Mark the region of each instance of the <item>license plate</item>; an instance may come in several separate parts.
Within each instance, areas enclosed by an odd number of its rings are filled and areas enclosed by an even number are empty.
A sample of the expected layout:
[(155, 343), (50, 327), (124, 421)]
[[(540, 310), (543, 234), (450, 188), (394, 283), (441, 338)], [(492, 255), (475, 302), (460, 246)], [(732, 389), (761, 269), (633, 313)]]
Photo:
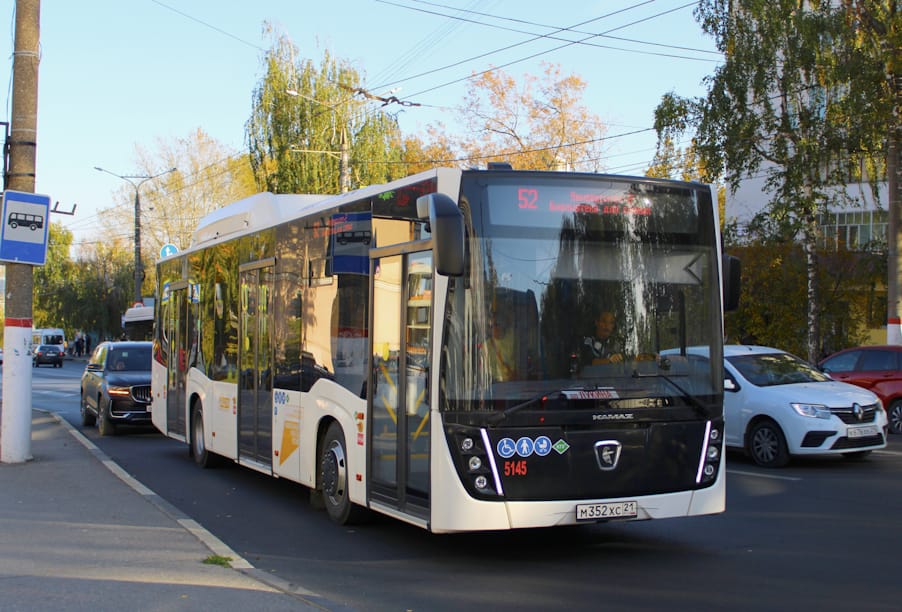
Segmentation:
[(576, 521), (591, 521), (626, 518), (634, 518), (638, 516), (638, 506), (636, 501), (622, 501), (624, 502), (578, 504), (576, 507)]
[(878, 428), (874, 426), (866, 426), (862, 427), (849, 427), (847, 430), (847, 438), (858, 438), (865, 437), (874, 436), (878, 434)]

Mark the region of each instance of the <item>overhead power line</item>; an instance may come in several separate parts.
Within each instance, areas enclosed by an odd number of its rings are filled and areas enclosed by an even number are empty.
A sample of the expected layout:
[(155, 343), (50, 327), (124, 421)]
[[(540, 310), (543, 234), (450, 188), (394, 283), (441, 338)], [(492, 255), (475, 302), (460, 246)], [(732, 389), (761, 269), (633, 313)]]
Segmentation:
[[(540, 40), (547, 37), (547, 35), (538, 35), (526, 40), (522, 41), (474, 56), (437, 68), (401, 79), (379, 85), (375, 89), (380, 89), (433, 74), (502, 52)], [(638, 7), (651, 3), (655, 0), (646, 0), (635, 5), (594, 18), (577, 23), (569, 27), (574, 28), (589, 24)], [(563, 29), (559, 29), (552, 34), (560, 33)], [(411, 8), (402, 5), (398, 5), (404, 8)], [(459, 79), (452, 82), (455, 83), (463, 79)], [(556, 48), (544, 53), (556, 50)], [(574, 42), (564, 46), (577, 43)], [(381, 2), (385, 0), (376, 0)]]
[[(592, 34), (592, 32), (570, 28), (539, 23), (526, 20), (487, 13), (466, 9), (460, 9), (450, 6), (425, 0), (408, 0), (411, 2), (427, 5), (490, 18), (505, 21), (560, 31), (563, 30), (579, 34)], [(604, 38), (664, 48), (716, 55), (720, 56), (721, 52), (714, 50), (708, 50), (682, 46), (640, 40), (628, 38), (605, 35)], [(492, 24), (485, 24), (490, 27), (499, 27)], [(451, 18), (455, 17), (446, 15)]]
[[(554, 41), (562, 41), (596, 48), (613, 50), (637, 54), (705, 62), (718, 63), (719, 59), (703, 57), (695, 57), (684, 55), (627, 48), (590, 42), (589, 39), (597, 37), (657, 47), (689, 51), (721, 56), (717, 51), (705, 50), (683, 47), (594, 33), (572, 27), (553, 26), (511, 18), (472, 11), (460, 11), (499, 20), (507, 20), (553, 30), (551, 34), (543, 34), (467, 18), (440, 12), (423, 9), (388, 0), (375, 0), (381, 3), (413, 11), (420, 12), (500, 30), (537, 37), (534, 41), (542, 38)], [(555, 35), (562, 32), (584, 35), (590, 37), (576, 40)], [(444, 6), (418, 0), (409, 0), (435, 6)], [(678, 6), (678, 10), (692, 5)]]
[[(696, 2), (691, 2), (684, 5), (663, 11), (605, 31), (587, 36), (581, 40), (570, 41), (558, 46), (507, 62), (473, 74), (446, 82), (412, 94), (408, 97), (414, 98), (420, 95), (434, 91), (456, 83), (476, 78), (485, 74), (554, 52), (607, 34), (675, 12), (696, 4)], [(468, 59), (409, 78), (411, 79), (430, 74), (502, 51), (548, 37), (543, 35), (493, 51), (481, 54)], [(590, 20), (571, 26), (573, 28), (649, 3), (648, 1)], [(392, 83), (381, 85), (384, 87), (397, 84), (404, 81), (396, 81)]]

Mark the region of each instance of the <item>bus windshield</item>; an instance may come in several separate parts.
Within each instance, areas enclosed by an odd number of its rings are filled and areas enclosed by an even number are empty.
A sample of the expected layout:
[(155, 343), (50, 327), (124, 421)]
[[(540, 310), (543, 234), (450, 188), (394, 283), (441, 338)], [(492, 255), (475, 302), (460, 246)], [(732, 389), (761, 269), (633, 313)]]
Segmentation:
[(660, 183), (644, 179), (541, 174), (505, 177), (496, 172), (464, 180), (461, 206), (469, 217), (468, 269), (462, 278), (452, 279), (447, 305), (443, 361), (443, 409), (450, 411), (506, 410), (547, 393), (588, 399), (661, 398), (654, 406), (667, 406), (677, 398), (680, 405), (702, 406), (722, 390), (721, 373), (714, 361), (697, 360), (686, 352), (687, 345), (718, 346), (721, 334), (716, 237), (710, 191), (703, 185)]

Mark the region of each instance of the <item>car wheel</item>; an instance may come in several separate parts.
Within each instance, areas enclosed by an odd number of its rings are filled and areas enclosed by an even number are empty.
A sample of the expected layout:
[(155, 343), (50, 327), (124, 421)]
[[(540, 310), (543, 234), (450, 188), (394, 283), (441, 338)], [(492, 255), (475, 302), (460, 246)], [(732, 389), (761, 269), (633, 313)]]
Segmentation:
[(191, 452), (197, 465), (205, 469), (216, 467), (218, 456), (210, 451), (206, 448), (205, 439), (202, 405), (198, 402), (194, 407), (192, 411), (191, 440)]
[(321, 447), (319, 478), (324, 506), (331, 520), (338, 524), (348, 524), (358, 522), (364, 518), (364, 509), (354, 504), (350, 501), (348, 489), (349, 481), (349, 474), (343, 430), (337, 422), (333, 422), (328, 428)]
[(887, 411), (887, 415), (889, 423), (889, 430), (895, 434), (902, 434), (902, 400), (895, 400), (890, 405)]
[(83, 426), (88, 427), (94, 426), (96, 422), (96, 419), (94, 414), (90, 412), (89, 407), (88, 409), (86, 398), (82, 395), (80, 408), (81, 420)]
[(764, 420), (756, 423), (747, 434), (747, 451), (749, 455), (757, 465), (769, 468), (776, 468), (785, 466), (789, 460), (789, 454), (784, 435), (779, 426), (774, 421)]
[(101, 436), (111, 436), (116, 435), (116, 425), (111, 420), (109, 416), (109, 409), (108, 405), (103, 405), (100, 398), (98, 398), (98, 431)]

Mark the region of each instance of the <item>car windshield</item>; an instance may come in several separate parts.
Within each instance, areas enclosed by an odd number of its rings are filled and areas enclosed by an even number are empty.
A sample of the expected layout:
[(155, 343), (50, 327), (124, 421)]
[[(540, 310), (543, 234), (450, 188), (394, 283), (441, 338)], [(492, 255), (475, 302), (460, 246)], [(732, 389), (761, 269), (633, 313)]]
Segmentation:
[(771, 386), (787, 384), (830, 381), (830, 378), (805, 361), (787, 353), (768, 353), (766, 354), (754, 354), (728, 357), (727, 361), (731, 364), (751, 383), (757, 386)]
[(108, 358), (108, 369), (115, 371), (149, 371), (151, 368), (151, 349), (149, 345), (146, 347), (139, 347), (117, 348), (111, 349)]

